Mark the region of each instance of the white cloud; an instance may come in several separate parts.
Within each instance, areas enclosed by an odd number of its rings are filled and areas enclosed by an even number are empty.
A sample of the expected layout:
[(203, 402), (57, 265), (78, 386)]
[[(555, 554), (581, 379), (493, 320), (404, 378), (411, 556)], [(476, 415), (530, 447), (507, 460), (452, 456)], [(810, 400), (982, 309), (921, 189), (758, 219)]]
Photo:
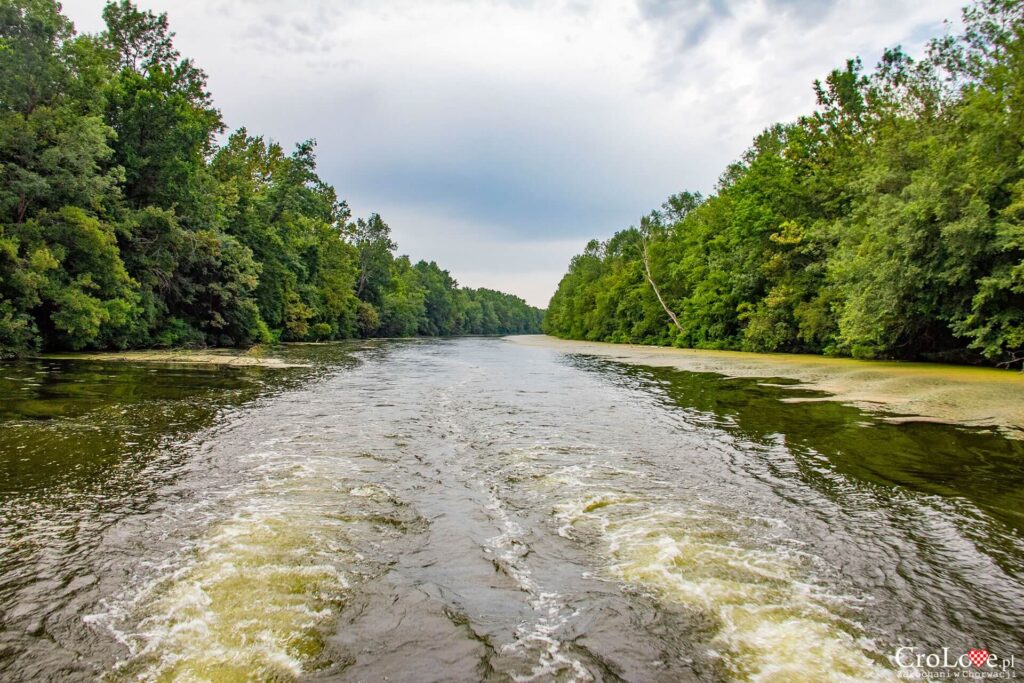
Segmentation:
[[(592, 236), (604, 236), (636, 220), (672, 192), (687, 188), (709, 191), (726, 164), (738, 156), (756, 133), (776, 120), (788, 120), (814, 106), (810, 82), (857, 54), (871, 66), (884, 48), (900, 42), (914, 52), (926, 37), (942, 32), (942, 18), (958, 18), (960, 0), (867, 0), (843, 2), (784, 0), (613, 0), (597, 3), (453, 0), (334, 1), (206, 0), (144, 1), (143, 7), (168, 10), (180, 49), (209, 72), (211, 88), (231, 127), (243, 125), (288, 144), (307, 137), (318, 138), (322, 173), (360, 214), (378, 210), (393, 225), (401, 247), (415, 258), (435, 259), (462, 281), (515, 291), (543, 305), (569, 258)], [(99, 29), (100, 0), (65, 0), (65, 9), (82, 29)]]

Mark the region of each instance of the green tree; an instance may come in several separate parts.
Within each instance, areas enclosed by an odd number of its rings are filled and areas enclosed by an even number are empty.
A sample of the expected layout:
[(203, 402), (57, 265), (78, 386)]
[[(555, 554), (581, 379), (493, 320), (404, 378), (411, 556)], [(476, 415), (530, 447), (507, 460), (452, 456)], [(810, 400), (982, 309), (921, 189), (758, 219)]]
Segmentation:
[(248, 345), (261, 342), (336, 339), (359, 336), (537, 330), (541, 314), (513, 297), (461, 289), (449, 274), (434, 263), (411, 264), (407, 256), (397, 257), (389, 226), (376, 214), (353, 221), (347, 206), (318, 174), (314, 141), (302, 141), (288, 155), (280, 145), (241, 129), (217, 146), (223, 122), (208, 93), (205, 73), (177, 51), (166, 15), (143, 10), (128, 0), (107, 3), (102, 13), (107, 27), (100, 35), (78, 36), (54, 0), (0, 0), (0, 271), (0, 357), (45, 348), (103, 348), (162, 345)]

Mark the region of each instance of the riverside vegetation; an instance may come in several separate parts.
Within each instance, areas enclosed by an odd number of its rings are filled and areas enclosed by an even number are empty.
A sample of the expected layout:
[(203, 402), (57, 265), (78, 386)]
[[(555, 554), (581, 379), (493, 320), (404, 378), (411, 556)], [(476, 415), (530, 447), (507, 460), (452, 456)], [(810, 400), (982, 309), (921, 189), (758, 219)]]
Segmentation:
[(108, 3), (103, 11), (107, 29), (97, 35), (79, 34), (54, 0), (0, 0), (0, 358), (41, 350), (114, 349), (159, 346), (245, 346), (268, 341), (330, 340), (353, 337), (520, 333), (537, 331), (543, 313), (514, 296), (490, 290), (461, 288), (439, 265), (397, 256), (388, 225), (377, 215), (354, 221), (345, 202), (318, 176), (313, 141), (300, 142), (289, 155), (280, 145), (241, 128), (218, 143), (226, 127), (207, 90), (205, 73), (176, 50), (166, 16), (141, 10), (128, 1)]
[(1024, 5), (1017, 0), (982, 0), (964, 10), (964, 33), (931, 40), (925, 57), (916, 62), (899, 48), (887, 50), (874, 71), (866, 75), (858, 58), (815, 83), (818, 109), (793, 123), (773, 125), (759, 135), (741, 159), (724, 170), (712, 197), (682, 191), (632, 227), (603, 242), (593, 240), (571, 263), (550, 304), (544, 323), (546, 333), (565, 338), (717, 349), (822, 353), (867, 358), (922, 359), (1020, 366), (1024, 356)]

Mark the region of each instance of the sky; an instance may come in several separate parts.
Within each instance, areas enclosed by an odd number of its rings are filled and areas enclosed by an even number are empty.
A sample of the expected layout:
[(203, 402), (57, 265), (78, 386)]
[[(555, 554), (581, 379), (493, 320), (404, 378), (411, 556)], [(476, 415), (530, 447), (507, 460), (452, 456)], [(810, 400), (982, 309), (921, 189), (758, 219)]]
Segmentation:
[[(360, 217), (377, 211), (391, 227), (401, 253), (440, 264), (463, 285), (510, 291), (544, 308), (570, 260), (592, 237), (603, 238), (636, 222), (671, 194), (686, 189), (709, 193), (727, 164), (739, 157), (757, 133), (773, 123), (792, 120), (814, 108), (813, 81), (856, 55), (871, 67), (886, 47), (901, 45), (912, 54), (920, 54), (929, 38), (957, 30), (961, 0), (385, 0), (140, 0), (140, 7), (168, 13), (178, 49), (207, 72), (211, 91), (230, 129), (243, 127), (289, 146), (309, 138), (316, 138), (320, 173)], [(63, 0), (64, 9), (80, 31), (100, 31), (103, 0)]]

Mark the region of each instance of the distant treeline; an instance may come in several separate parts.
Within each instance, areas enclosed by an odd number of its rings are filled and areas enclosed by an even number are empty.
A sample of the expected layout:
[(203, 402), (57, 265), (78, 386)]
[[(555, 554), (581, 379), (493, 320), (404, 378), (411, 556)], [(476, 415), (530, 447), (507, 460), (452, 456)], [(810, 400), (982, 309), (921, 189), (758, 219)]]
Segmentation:
[(592, 241), (572, 262), (549, 306), (544, 326), (547, 333), (570, 338), (710, 348), (843, 354), (866, 358), (914, 358), (1019, 365), (1024, 356), (1024, 4), (1017, 0), (983, 0), (964, 11), (965, 33), (931, 41), (926, 57), (916, 62), (898, 48), (887, 50), (874, 72), (865, 75), (857, 59), (815, 84), (818, 110), (794, 123), (774, 125), (758, 136), (739, 162), (727, 167), (711, 197), (686, 192), (670, 197), (663, 207), (605, 242)]
[(292, 153), (241, 128), (218, 146), (224, 123), (207, 90), (205, 73), (175, 51), (166, 16), (141, 11), (131, 2), (108, 3), (103, 11), (107, 29), (98, 35), (78, 35), (54, 0), (0, 0), (0, 357), (36, 350), (194, 345), (244, 345), (277, 340), (327, 340), (354, 337), (538, 332), (542, 312), (516, 297), (491, 290), (459, 288), (448, 272), (435, 265), (396, 255), (389, 228), (378, 215), (353, 221), (347, 206), (317, 174), (313, 142), (300, 143)]

